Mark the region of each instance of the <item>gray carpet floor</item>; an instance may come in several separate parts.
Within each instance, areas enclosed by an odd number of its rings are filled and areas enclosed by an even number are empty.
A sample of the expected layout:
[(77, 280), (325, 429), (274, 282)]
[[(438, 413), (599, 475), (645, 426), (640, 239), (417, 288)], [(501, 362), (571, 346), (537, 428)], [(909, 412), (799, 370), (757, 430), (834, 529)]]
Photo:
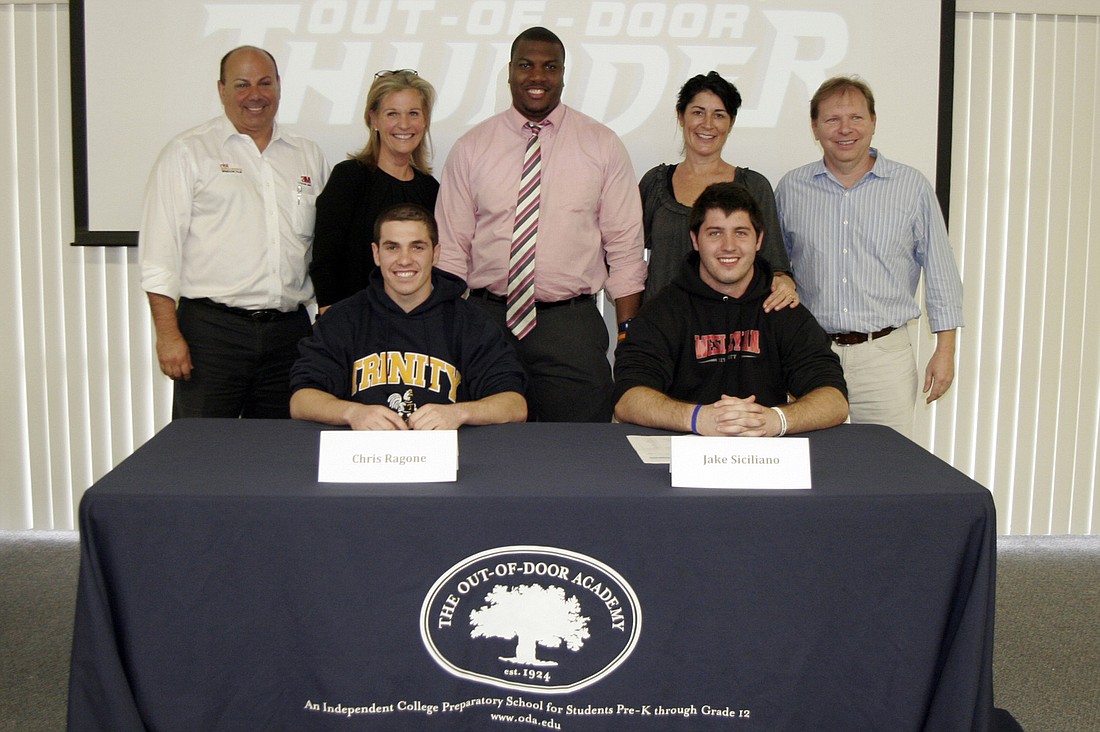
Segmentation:
[[(1082, 537), (1000, 537), (998, 547), (997, 607), (994, 664), (995, 705), (1009, 711), (1027, 732), (1100, 732), (1100, 536)], [(76, 532), (0, 532), (0, 732), (57, 732), (64, 730), (72, 623), (79, 555)]]
[(1008, 710), (1027, 732), (1100, 732), (1100, 536), (1072, 536), (1038, 537), (999, 537), (994, 667), (995, 705)]
[(79, 546), (76, 532), (0, 531), (0, 730), (7, 732), (58, 732), (65, 729), (72, 627), (79, 562)]

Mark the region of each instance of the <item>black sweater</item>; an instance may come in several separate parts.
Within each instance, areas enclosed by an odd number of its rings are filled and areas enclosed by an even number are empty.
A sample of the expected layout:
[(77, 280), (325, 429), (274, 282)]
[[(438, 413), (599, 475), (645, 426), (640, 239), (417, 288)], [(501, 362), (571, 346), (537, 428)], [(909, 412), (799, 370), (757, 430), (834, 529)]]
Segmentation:
[(699, 254), (693, 251), (677, 278), (641, 309), (615, 353), (615, 403), (630, 387), (647, 386), (680, 401), (706, 404), (716, 402), (723, 394), (743, 398), (755, 395), (759, 404), (775, 407), (787, 403), (788, 393), (798, 398), (822, 386), (833, 386), (848, 395), (839, 358), (832, 351), (828, 337), (810, 313), (802, 306), (764, 313), (763, 302), (770, 293), (771, 269), (763, 259), (756, 258), (754, 276), (742, 298), (727, 297), (706, 285), (699, 276)]
[(368, 168), (356, 160), (346, 160), (336, 165), (317, 200), (312, 259), (309, 270), (314, 287), (318, 306), (324, 307), (350, 296), (367, 286), (370, 274), (375, 268), (371, 245), (376, 218), (382, 210), (399, 203), (417, 203), (434, 212), (439, 184), (433, 177), (416, 171), (411, 181), (401, 181), (376, 168)]

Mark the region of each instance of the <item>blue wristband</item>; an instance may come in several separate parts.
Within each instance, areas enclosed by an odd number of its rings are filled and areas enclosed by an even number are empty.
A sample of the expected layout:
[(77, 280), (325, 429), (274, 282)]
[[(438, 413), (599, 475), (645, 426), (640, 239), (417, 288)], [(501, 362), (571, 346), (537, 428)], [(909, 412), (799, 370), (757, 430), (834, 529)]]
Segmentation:
[(703, 405), (698, 403), (694, 409), (692, 414), (691, 425), (691, 431), (695, 434), (699, 434), (697, 427), (697, 418), (700, 411)]

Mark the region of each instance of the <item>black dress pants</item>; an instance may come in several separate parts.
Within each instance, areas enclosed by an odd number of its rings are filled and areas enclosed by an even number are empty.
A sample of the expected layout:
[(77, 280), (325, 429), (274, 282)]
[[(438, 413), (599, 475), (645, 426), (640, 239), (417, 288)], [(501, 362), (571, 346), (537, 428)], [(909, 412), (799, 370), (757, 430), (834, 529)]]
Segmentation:
[(528, 372), (529, 382), (527, 394), (529, 421), (560, 422), (611, 422), (612, 371), (607, 356), (609, 341), (607, 326), (592, 297), (566, 304), (556, 303), (536, 305), (537, 325), (523, 340), (516, 339), (505, 326), (506, 308), (504, 302), (471, 294), (469, 300), (486, 310), (505, 330)]
[(312, 332), (309, 317), (304, 307), (295, 312), (269, 318), (254, 318), (204, 300), (181, 299), (177, 314), (180, 329), (189, 346), (193, 370), (189, 381), (177, 380), (174, 385), (173, 418), (202, 417), (289, 418), (289, 371), (298, 356), (297, 343)]

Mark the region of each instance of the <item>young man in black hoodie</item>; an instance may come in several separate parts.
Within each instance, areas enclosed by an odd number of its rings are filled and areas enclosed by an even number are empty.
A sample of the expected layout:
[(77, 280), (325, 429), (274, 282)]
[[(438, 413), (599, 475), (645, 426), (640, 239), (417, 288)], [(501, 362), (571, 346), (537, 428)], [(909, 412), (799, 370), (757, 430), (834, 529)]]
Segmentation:
[(845, 421), (848, 409), (843, 371), (824, 331), (804, 307), (764, 311), (772, 274), (766, 262), (755, 258), (764, 236), (759, 208), (747, 189), (735, 183), (718, 183), (708, 186), (694, 203), (689, 219), (693, 251), (679, 276), (646, 305), (631, 323), (615, 353), (615, 415), (619, 421), (706, 435), (775, 436), (830, 427)]
[(299, 343), (300, 356), (291, 371), (291, 417), (360, 429), (455, 429), (464, 424), (489, 424), (526, 420), (525, 371), (502, 329), (478, 308), (461, 299), (466, 287), (461, 279), (433, 267), (439, 259), (438, 232), (433, 215), (416, 204), (402, 204), (383, 211), (376, 221), (372, 249), (377, 267), (364, 290), (332, 306), (317, 322), (312, 336)]

